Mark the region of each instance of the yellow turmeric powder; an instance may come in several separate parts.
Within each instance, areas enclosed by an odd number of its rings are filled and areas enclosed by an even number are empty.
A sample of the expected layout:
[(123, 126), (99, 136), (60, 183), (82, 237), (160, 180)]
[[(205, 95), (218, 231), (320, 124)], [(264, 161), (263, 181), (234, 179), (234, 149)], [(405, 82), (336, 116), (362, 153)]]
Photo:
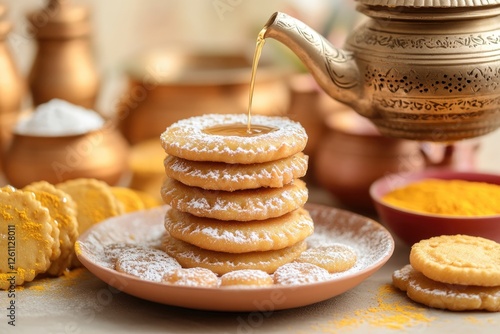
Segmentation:
[(500, 186), (493, 184), (460, 180), (451, 180), (425, 179), (394, 190), (385, 195), (382, 199), (385, 203), (405, 209), (418, 212), (441, 215), (460, 216), (484, 216), (500, 214)]

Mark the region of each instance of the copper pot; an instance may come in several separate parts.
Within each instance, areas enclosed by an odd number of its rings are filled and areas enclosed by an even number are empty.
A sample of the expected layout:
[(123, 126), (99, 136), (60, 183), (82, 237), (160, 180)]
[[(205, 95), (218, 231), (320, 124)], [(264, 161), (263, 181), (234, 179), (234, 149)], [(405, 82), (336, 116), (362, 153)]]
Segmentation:
[[(4, 151), (10, 142), (12, 129), (18, 117), (21, 110), (25, 92), (26, 92), (25, 83), (15, 63), (6, 41), (8, 35), (13, 25), (5, 19), (6, 13), (6, 7), (0, 3), (0, 74), (1, 78), (0, 83), (0, 154)], [(0, 171), (2, 168), (2, 162), (0, 158)]]
[(344, 49), (335, 48), (324, 38), (305, 24), (283, 13), (275, 13), (265, 26), (265, 37), (273, 38), (287, 45), (304, 63), (322, 88), (332, 97), (348, 105), (374, 123), (382, 134), (406, 139), (447, 142), (480, 136), (500, 127), (500, 10), (499, 0), (469, 1), (359, 0), (357, 10), (368, 16), (367, 20), (349, 35)]
[(369, 187), (376, 180), (384, 175), (391, 173), (400, 173), (424, 170), (426, 162), (420, 150), (420, 143), (413, 141), (390, 138), (381, 135), (373, 125), (349, 109), (333, 112), (326, 120), (328, 130), (318, 147), (314, 164), (314, 174), (318, 184), (331, 192), (342, 205), (361, 211), (373, 210), (373, 205), (369, 193)]
[(82, 6), (72, 5), (68, 1), (56, 0), (51, 0), (45, 8), (28, 16), (38, 46), (36, 56), (29, 75), (29, 81), (33, 102), (35, 106), (48, 101), (54, 98), (58, 98), (90, 109), (94, 109), (100, 85), (100, 80), (93, 57), (90, 36), (91, 27), (88, 8)]
[(102, 129), (79, 135), (49, 137), (24, 135), (14, 133), (12, 141), (10, 146), (5, 154), (4, 165), (4, 171), (7, 181), (12, 185), (20, 188), (34, 181), (43, 180), (55, 184), (69, 179), (80, 178), (95, 178), (106, 182), (111, 185), (118, 184), (126, 172), (128, 145), (122, 135), (114, 128), (107, 126)]
[(289, 81), (290, 93), (290, 104), (287, 116), (300, 123), (305, 129), (308, 136), (308, 141), (304, 151), (310, 158), (310, 163), (313, 163), (313, 158), (316, 153), (318, 145), (326, 129), (325, 123), (323, 119), (321, 99), (321, 92), (314, 80), (309, 74), (298, 74), (291, 77)]
[[(168, 51), (155, 51), (140, 56), (130, 61), (126, 70), (129, 81), (127, 90), (117, 107), (116, 113), (121, 131), (132, 144), (151, 138), (158, 138), (167, 126), (181, 119), (209, 113), (245, 113), (248, 107), (249, 87), (251, 64), (242, 54), (219, 54), (191, 51), (184, 52)], [(264, 63), (259, 68), (255, 87), (252, 112), (256, 114), (281, 115), (286, 114), (289, 101), (289, 92), (284, 79), (284, 72)]]

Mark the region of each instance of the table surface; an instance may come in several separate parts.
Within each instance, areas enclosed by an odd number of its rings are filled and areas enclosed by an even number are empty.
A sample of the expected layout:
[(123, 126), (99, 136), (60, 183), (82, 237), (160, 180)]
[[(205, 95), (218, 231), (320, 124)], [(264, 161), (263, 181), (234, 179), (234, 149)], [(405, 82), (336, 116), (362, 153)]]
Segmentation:
[[(191, 310), (159, 304), (139, 299), (113, 289), (85, 269), (78, 269), (63, 277), (40, 279), (17, 289), (15, 298), (16, 314), (15, 327), (8, 324), (8, 308), (9, 298), (6, 292), (0, 293), (0, 333), (49, 333), (53, 334), (72, 333), (223, 333), (249, 334), (254, 333), (290, 333), (294, 334), (325, 333), (387, 333), (403, 331), (407, 333), (441, 333), (445, 332), (464, 333), (474, 331), (481, 333), (497, 333), (500, 325), (500, 312), (453, 312), (426, 308), (410, 301), (403, 293), (389, 288), (393, 271), (408, 263), (409, 248), (396, 239), (396, 248), (392, 257), (380, 270), (356, 287), (338, 296), (316, 304), (300, 308), (273, 312), (228, 313)], [(487, 137), (478, 158), (478, 169), (499, 173), (500, 157), (496, 144), (500, 138), (500, 130)], [(312, 189), (309, 200), (314, 203), (334, 205), (329, 195), (320, 189)]]
[[(17, 289), (15, 299), (16, 312), (15, 327), (8, 324), (7, 309), (9, 301), (3, 292), (0, 304), (3, 314), (0, 321), (0, 333), (32, 333), (41, 329), (43, 333), (186, 333), (288, 333), (298, 334), (315, 333), (389, 333), (403, 330), (407, 333), (438, 333), (449, 332), (464, 333), (474, 330), (483, 333), (497, 333), (500, 325), (500, 312), (454, 312), (427, 308), (410, 301), (403, 293), (392, 288), (390, 284), (392, 272), (408, 263), (409, 248), (396, 239), (396, 247), (393, 256), (380, 270), (356, 287), (334, 298), (308, 306), (294, 309), (270, 312), (242, 312), (238, 313), (199, 311), (169, 306), (142, 300), (111, 288), (84, 268), (75, 270), (63, 277), (38, 279), (31, 283)], [(326, 194), (312, 190), (312, 199), (325, 199)]]

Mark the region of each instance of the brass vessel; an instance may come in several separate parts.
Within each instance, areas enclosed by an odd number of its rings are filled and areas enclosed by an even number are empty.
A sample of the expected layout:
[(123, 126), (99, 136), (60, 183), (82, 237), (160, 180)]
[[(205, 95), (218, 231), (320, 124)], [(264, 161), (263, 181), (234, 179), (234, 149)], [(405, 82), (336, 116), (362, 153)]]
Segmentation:
[(111, 124), (107, 124), (101, 129), (78, 135), (56, 136), (34, 136), (14, 133), (11, 144), (5, 153), (4, 173), (7, 180), (13, 186), (20, 188), (32, 182), (42, 180), (55, 184), (69, 179), (80, 178), (95, 178), (106, 182), (111, 185), (119, 184), (127, 172), (128, 144), (121, 134)]
[(90, 37), (91, 29), (89, 11), (86, 7), (73, 5), (67, 0), (49, 0), (46, 7), (28, 16), (38, 47), (36, 56), (29, 75), (29, 81), (33, 102), (35, 106), (48, 101), (54, 98), (58, 98), (87, 108), (94, 109), (100, 85), (100, 80), (93, 57)]
[[(251, 62), (241, 53), (219, 53), (200, 50), (153, 50), (132, 58), (125, 68), (129, 82), (127, 90), (116, 107), (116, 119), (122, 132), (131, 144), (158, 137), (171, 124), (181, 119), (208, 113), (226, 114), (231, 113), (243, 113), (247, 112)], [(287, 112), (290, 92), (284, 80), (286, 72), (264, 62), (260, 65), (256, 81), (252, 111), (256, 114), (283, 115)]]
[[(0, 74), (1, 78), (0, 83), (0, 152), (4, 151), (10, 142), (12, 129), (18, 118), (21, 110), (26, 90), (24, 80), (19, 71), (6, 42), (8, 35), (12, 28), (11, 22), (6, 19), (6, 15), (7, 11), (5, 6), (0, 3)], [(1, 169), (1, 158), (0, 160), (0, 171)]]
[(283, 13), (274, 13), (265, 26), (265, 37), (276, 39), (290, 48), (304, 63), (322, 88), (332, 97), (350, 106), (360, 114), (370, 119), (384, 135), (408, 139), (442, 142), (448, 142), (479, 136), (497, 129), (500, 124), (500, 0), (449, 1), (445, 0), (359, 0), (357, 10), (367, 15), (368, 19), (347, 38), (344, 49), (335, 48), (324, 38), (305, 24)]

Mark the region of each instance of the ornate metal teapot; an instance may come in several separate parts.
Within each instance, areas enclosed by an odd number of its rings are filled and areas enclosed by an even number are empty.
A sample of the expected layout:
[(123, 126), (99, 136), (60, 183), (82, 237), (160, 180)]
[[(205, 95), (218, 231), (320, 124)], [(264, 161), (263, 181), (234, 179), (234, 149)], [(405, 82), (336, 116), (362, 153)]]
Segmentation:
[(357, 10), (370, 18), (347, 38), (344, 51), (333, 47), (327, 40), (303, 23), (283, 13), (275, 13), (266, 24), (264, 38), (274, 38), (289, 47), (308, 68), (320, 86), (332, 97), (350, 106), (360, 114), (370, 119), (384, 135), (415, 140), (449, 142), (483, 135), (500, 127), (500, 0), (357, 0), (359, 4)]

